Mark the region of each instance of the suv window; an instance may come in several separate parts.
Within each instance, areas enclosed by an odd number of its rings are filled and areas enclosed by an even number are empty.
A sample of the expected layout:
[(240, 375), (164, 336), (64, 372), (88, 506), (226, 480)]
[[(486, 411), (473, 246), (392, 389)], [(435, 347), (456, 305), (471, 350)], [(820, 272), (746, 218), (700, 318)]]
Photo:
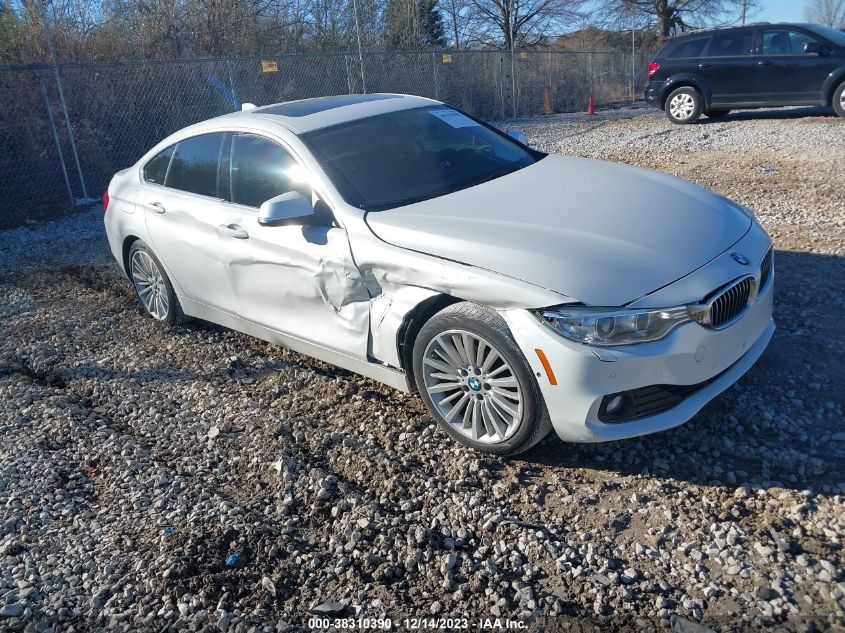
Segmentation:
[(749, 30), (742, 31), (730, 31), (713, 35), (708, 52), (708, 57), (737, 56), (750, 55), (753, 48), (753, 31)]
[(704, 38), (699, 38), (683, 41), (672, 50), (668, 56), (670, 58), (692, 58), (701, 56), (702, 53), (710, 38)]
[(145, 164), (143, 171), (144, 179), (148, 182), (164, 185), (165, 179), (172, 154), (175, 146), (170, 146), (158, 154)]
[(166, 179), (165, 186), (184, 191), (217, 198), (217, 179), (218, 163), (223, 133), (212, 133), (189, 138), (177, 143)]
[(230, 165), (232, 202), (257, 208), (264, 202), (276, 196), (292, 191), (299, 191), (309, 199), (311, 195), (303, 170), (287, 151), (277, 144), (267, 139), (249, 134), (235, 134), (232, 139), (231, 160)]
[(810, 36), (800, 31), (782, 30), (763, 30), (763, 44), (762, 49), (764, 55), (795, 55), (804, 54), (804, 47), (806, 43), (818, 41)]

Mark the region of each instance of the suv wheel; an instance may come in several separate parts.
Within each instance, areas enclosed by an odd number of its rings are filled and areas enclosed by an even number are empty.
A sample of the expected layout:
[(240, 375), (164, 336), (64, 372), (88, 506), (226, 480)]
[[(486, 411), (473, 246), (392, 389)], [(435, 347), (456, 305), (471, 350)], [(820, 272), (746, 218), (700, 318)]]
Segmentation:
[(841, 117), (845, 117), (845, 82), (842, 82), (834, 92), (832, 104), (834, 111)]
[(703, 99), (701, 94), (694, 88), (686, 86), (677, 89), (670, 94), (667, 99), (665, 105), (666, 114), (670, 121), (677, 124), (688, 124), (696, 122), (701, 116), (703, 109)]
[(725, 109), (723, 110), (708, 110), (703, 113), (709, 118), (722, 118), (729, 114), (730, 110)]
[(476, 450), (501, 455), (514, 455), (528, 450), (546, 436), (552, 428), (548, 413), (532, 371), (504, 321), (494, 310), (472, 303), (462, 302), (450, 306), (433, 316), (421, 329), (414, 344), (413, 367), (417, 387), (426, 406), (441, 428), (455, 440)]

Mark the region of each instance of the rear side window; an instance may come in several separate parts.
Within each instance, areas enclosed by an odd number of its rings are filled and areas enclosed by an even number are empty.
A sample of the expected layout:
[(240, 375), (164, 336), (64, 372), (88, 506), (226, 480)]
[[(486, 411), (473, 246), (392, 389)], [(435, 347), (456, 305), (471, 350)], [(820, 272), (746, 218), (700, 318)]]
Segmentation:
[(217, 179), (218, 165), (221, 143), (224, 135), (220, 133), (211, 133), (190, 138), (177, 143), (167, 176), (165, 184), (169, 187), (188, 192), (217, 198)]
[(310, 189), (307, 184), (304, 171), (285, 149), (270, 140), (247, 134), (237, 134), (232, 138), (231, 161), (231, 192), (232, 202), (257, 208), (264, 202), (279, 195), (297, 190), (310, 199)]
[(670, 58), (681, 58), (700, 57), (710, 38), (699, 38), (683, 41), (672, 50), (668, 56)]
[(159, 153), (145, 165), (143, 171), (144, 179), (148, 182), (164, 185), (167, 171), (175, 146), (171, 146)]
[(804, 54), (804, 46), (810, 42), (818, 41), (811, 36), (799, 31), (783, 30), (764, 30), (763, 35), (763, 54), (768, 55), (787, 55), (791, 54), (796, 55)]
[(753, 48), (753, 32), (749, 30), (744, 31), (732, 31), (714, 34), (711, 41), (708, 53), (708, 57), (737, 56), (750, 55)]

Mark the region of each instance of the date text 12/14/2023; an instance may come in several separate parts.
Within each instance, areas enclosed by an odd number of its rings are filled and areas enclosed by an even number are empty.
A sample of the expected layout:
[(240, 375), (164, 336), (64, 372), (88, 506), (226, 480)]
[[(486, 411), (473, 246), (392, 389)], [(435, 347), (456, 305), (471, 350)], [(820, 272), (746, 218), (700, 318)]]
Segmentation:
[(438, 631), (469, 630), (523, 630), (527, 628), (527, 624), (519, 620), (507, 618), (478, 618), (474, 619), (464, 618), (411, 617), (400, 619), (364, 617), (358, 618), (349, 618), (311, 617), (308, 621), (308, 628), (312, 630), (333, 630), (413, 631), (420, 630)]

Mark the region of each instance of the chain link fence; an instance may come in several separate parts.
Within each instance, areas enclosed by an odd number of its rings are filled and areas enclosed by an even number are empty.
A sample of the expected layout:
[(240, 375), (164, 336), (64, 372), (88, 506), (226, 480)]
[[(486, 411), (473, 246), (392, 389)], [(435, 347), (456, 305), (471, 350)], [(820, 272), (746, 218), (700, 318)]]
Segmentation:
[(239, 109), (242, 103), (268, 104), (282, 101), (335, 94), (387, 92), (406, 93), (434, 98), (488, 121), (574, 111), (585, 108), (590, 95), (600, 106), (629, 102), (641, 95), (646, 78), (647, 53), (533, 51), (367, 52), (360, 58), (353, 54), (307, 54), (262, 58), (62, 64), (55, 68), (47, 66), (0, 68), (0, 141), (4, 150), (0, 155), (0, 228), (57, 217), (97, 199), (115, 172), (130, 165), (159, 140), (189, 124)]

